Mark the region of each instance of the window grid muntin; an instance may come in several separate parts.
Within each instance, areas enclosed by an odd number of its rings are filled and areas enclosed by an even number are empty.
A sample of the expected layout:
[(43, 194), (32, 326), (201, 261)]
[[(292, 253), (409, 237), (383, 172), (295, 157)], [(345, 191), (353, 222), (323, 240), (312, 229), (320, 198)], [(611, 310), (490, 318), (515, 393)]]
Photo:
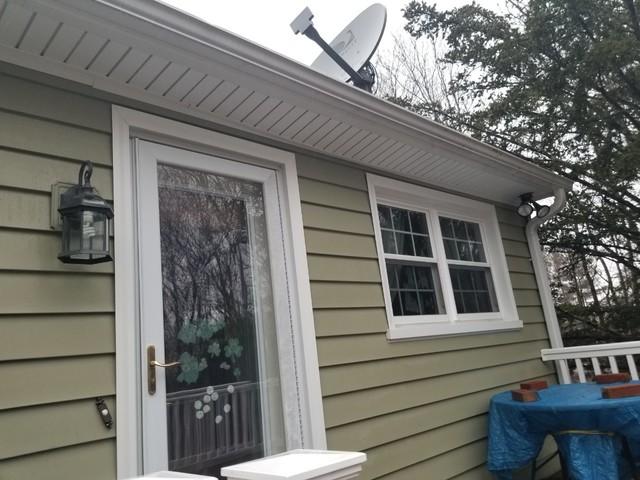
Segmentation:
[[(430, 262), (422, 262), (418, 264), (398, 261), (391, 259), (385, 259), (385, 265), (387, 273), (387, 279), (392, 305), (392, 311), (394, 316), (438, 315), (443, 313), (442, 296), (438, 273), (437, 264)], [(411, 269), (414, 287), (402, 288), (400, 278), (400, 271), (403, 267)], [(404, 301), (405, 297), (408, 297), (410, 293), (415, 293), (417, 302), (418, 310), (416, 313), (405, 313), (406, 309)], [(418, 269), (425, 270), (430, 283), (430, 288), (421, 287), (418, 278)], [(428, 304), (434, 308), (428, 310), (424, 300), (428, 296), (432, 298)], [(392, 275), (395, 280), (391, 281)]]
[[(477, 262), (482, 262), (486, 263), (486, 255), (482, 238), (480, 223), (448, 216), (440, 215), (439, 221), (444, 249), (446, 258), (450, 260)], [(462, 258), (461, 251), (466, 247), (469, 253), (468, 258)], [(454, 258), (449, 254), (455, 253)], [(455, 248), (450, 248), (453, 244)], [(462, 231), (459, 230), (462, 226)]]
[[(457, 313), (462, 314), (485, 313), (497, 312), (498, 308), (492, 276), (491, 269), (487, 267), (478, 267), (450, 266), (449, 269), (456, 307)], [(472, 272), (479, 275), (471, 275), (470, 280), (471, 284), (471, 288), (465, 288), (462, 278), (459, 274), (464, 272)], [(481, 277), (484, 285), (476, 286), (476, 277)], [(470, 302), (474, 302), (476, 309), (470, 310), (467, 305)]]
[[(431, 243), (432, 234), (429, 229), (427, 214), (425, 212), (409, 208), (400, 207), (381, 202), (376, 204), (378, 215), (384, 254), (391, 254), (409, 256), (419, 258), (433, 258), (433, 247)], [(404, 228), (400, 225), (396, 229), (396, 216), (393, 212), (402, 212), (406, 213), (408, 229)], [(406, 250), (400, 251), (399, 238), (409, 237), (410, 241), (411, 253), (407, 253)], [(412, 217), (421, 216), (424, 232), (414, 231), (414, 221)], [(427, 254), (419, 255), (416, 239), (422, 239), (423, 244), (420, 251)], [(388, 210), (388, 223), (383, 214), (383, 210)], [(393, 251), (387, 250), (387, 246), (393, 244)], [(382, 226), (387, 223), (391, 226)]]

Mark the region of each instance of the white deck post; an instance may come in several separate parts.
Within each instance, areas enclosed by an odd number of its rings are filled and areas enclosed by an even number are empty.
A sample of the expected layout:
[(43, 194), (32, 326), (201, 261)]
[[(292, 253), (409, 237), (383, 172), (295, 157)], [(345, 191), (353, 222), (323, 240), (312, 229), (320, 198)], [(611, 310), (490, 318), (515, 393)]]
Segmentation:
[(232, 466), (222, 468), (221, 475), (229, 480), (348, 480), (358, 477), (362, 469), (362, 465), (366, 460), (366, 454), (358, 452), (348, 452), (317, 450), (309, 450), (299, 449)]

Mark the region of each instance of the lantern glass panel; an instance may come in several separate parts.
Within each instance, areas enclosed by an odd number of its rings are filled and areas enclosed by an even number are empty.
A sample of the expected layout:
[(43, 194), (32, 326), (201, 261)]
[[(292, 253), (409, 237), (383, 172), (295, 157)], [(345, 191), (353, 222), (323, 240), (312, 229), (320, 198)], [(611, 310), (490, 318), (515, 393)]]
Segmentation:
[(63, 220), (63, 247), (62, 249), (64, 253), (69, 254), (79, 251), (82, 245), (82, 235), (81, 237), (82, 229), (81, 227), (82, 223), (82, 212), (77, 211), (72, 213), (66, 213)]
[(79, 261), (91, 261), (109, 256), (109, 221), (106, 213), (89, 210), (80, 210), (73, 212), (69, 212), (64, 216), (63, 235), (63, 250), (71, 259)]
[(106, 224), (107, 220), (105, 215), (102, 213), (91, 211), (84, 211), (82, 214), (82, 235), (83, 249), (91, 251), (102, 251), (106, 250), (105, 237)]

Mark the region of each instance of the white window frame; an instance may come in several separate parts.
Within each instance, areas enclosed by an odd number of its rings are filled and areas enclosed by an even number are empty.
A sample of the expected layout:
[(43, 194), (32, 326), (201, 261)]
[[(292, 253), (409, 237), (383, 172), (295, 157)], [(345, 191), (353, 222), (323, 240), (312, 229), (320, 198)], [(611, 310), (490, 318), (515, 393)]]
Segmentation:
[[(373, 174), (367, 174), (368, 188), (388, 325), (387, 336), (389, 340), (398, 340), (437, 336), (481, 333), (522, 328), (522, 322), (519, 318), (496, 213), (493, 205)], [(386, 260), (404, 260), (414, 264), (436, 264), (445, 313), (432, 315), (397, 316), (393, 314), (390, 290), (387, 275)], [(434, 258), (419, 257), (384, 253), (381, 231), (377, 209), (378, 203), (426, 213), (430, 241)], [(448, 265), (458, 265), (489, 268), (491, 274), (498, 310), (494, 312), (471, 313), (461, 314), (457, 313)], [(446, 259), (439, 219), (440, 216), (462, 220), (479, 224), (486, 262), (473, 262)]]
[(286, 151), (131, 109), (112, 105), (112, 126), (115, 247), (114, 265), (115, 273), (116, 377), (117, 479), (132, 478), (142, 473), (141, 412), (141, 373), (138, 322), (139, 312), (136, 222), (135, 215), (135, 158), (132, 146), (132, 138), (140, 138), (204, 153), (211, 153), (231, 159), (241, 158), (254, 164), (274, 169), (283, 188), (280, 200), (284, 226), (285, 246), (288, 253), (285, 259), (291, 273), (288, 279), (292, 316), (293, 337), (301, 396), (300, 400), (301, 444), (297, 447), (326, 450), (326, 438), (309, 277), (295, 155)]

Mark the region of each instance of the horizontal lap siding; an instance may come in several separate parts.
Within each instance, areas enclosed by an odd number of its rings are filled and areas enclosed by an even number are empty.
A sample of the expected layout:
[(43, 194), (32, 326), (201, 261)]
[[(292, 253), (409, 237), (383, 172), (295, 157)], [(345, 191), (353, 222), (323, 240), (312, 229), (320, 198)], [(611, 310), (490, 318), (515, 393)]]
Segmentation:
[(548, 338), (527, 245), (522, 219), (508, 209), (496, 208), (519, 315), (525, 326), (519, 331), (470, 335), (392, 343), (386, 340), (386, 317), (364, 171), (344, 165), (298, 155), (298, 166), (322, 387), (329, 449), (366, 451), (370, 458), (364, 468), (362, 479), (449, 478), (459, 475), (469, 478), (489, 478), (484, 465), (486, 454), (486, 416), (489, 399), (496, 393), (516, 386), (523, 380), (540, 378), (555, 382), (553, 366), (540, 362), (540, 349), (548, 347)]
[[(370, 457), (362, 478), (445, 478), (483, 470), (485, 447), (486, 404), (491, 395), (529, 378), (553, 378), (553, 368), (540, 362), (536, 352), (546, 345), (547, 337), (521, 219), (508, 210), (497, 210), (520, 317), (526, 325), (521, 331), (395, 343), (386, 342), (386, 320), (364, 171), (299, 155), (298, 168), (328, 437), (329, 448), (367, 451)], [(50, 189), (53, 182), (74, 182), (82, 160), (94, 161), (93, 182), (105, 198), (112, 199), (110, 108), (108, 103), (7, 75), (0, 75), (0, 386), (0, 431), (13, 441), (0, 443), (0, 479), (42, 478), (63, 479), (85, 478), (87, 471), (96, 479), (115, 479), (115, 431), (104, 429), (95, 412), (94, 398), (102, 395), (113, 410), (115, 404), (113, 264), (77, 267), (58, 263), (59, 233), (50, 230)]]
[(115, 431), (104, 428), (95, 408), (95, 397), (103, 396), (115, 415), (114, 300), (113, 265), (81, 266), (64, 265), (57, 260), (61, 235), (50, 228), (51, 185), (57, 182), (75, 182), (82, 160), (94, 161), (93, 183), (104, 197), (112, 199), (111, 150), (111, 117), (110, 104), (4, 74), (0, 77), (0, 386), (0, 433), (0, 478), (9, 480), (28, 478), (66, 479), (94, 478), (115, 479)]
[(115, 468), (116, 447), (115, 438), (75, 444), (51, 450), (47, 450), (29, 455), (24, 455), (5, 460), (0, 463), (0, 475), (3, 480), (21, 480), (25, 479), (36, 480), (64, 480), (73, 479), (112, 480), (116, 479)]

